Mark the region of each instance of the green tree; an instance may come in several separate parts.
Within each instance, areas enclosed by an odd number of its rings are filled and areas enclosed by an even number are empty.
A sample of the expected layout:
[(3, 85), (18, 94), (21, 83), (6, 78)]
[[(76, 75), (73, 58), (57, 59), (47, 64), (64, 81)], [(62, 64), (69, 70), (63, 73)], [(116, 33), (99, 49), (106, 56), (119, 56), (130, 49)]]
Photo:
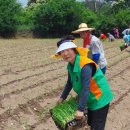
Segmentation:
[(33, 6), (37, 4), (45, 3), (49, 1), (50, 0), (28, 0), (27, 6), (28, 5), (29, 6)]
[(31, 31), (33, 28), (33, 18), (34, 10), (33, 10), (29, 8), (23, 8), (19, 14), (19, 16), (17, 16), (17, 31)]
[(90, 25), (94, 25), (95, 22), (96, 24), (96, 15), (91, 11), (85, 8), (85, 6), (81, 3), (77, 2), (74, 0), (51, 0), (41, 5), (36, 9), (36, 11), (34, 17), (34, 24), (35, 28), (34, 32), (36, 35), (43, 36), (57, 36), (64, 35), (69, 33), (78, 26), (81, 22), (85, 22), (89, 24)]
[(110, 32), (111, 29), (116, 26), (115, 22), (115, 18), (111, 15), (110, 14), (108, 18), (108, 16), (103, 14), (99, 14), (98, 17), (98, 24), (99, 22), (97, 29), (98, 31), (99, 29), (101, 33), (102, 32), (106, 34), (109, 32)]
[(130, 1), (128, 0), (117, 0), (114, 2), (113, 3), (111, 6), (111, 10), (110, 13), (116, 14), (121, 10), (126, 9), (130, 9)]
[(129, 3), (130, 5), (130, 1), (128, 0), (118, 0), (112, 4), (108, 3), (106, 3), (102, 6), (97, 14), (98, 20), (97, 19), (98, 25), (97, 30), (101, 30), (99, 31), (106, 33), (111, 31), (114, 27), (118, 27), (120, 31), (124, 30), (126, 28), (130, 25), (130, 14), (129, 16), (130, 12), (130, 9), (128, 5)]
[(19, 4), (15, 1), (17, 0), (0, 0), (0, 36), (5, 37), (15, 36), (14, 35), (16, 31), (17, 25), (17, 16), (21, 9)]
[(36, 0), (28, 0), (27, 6), (28, 4), (28, 6), (32, 3), (36, 3)]
[(125, 9), (121, 10), (115, 15), (115, 21), (117, 26), (122, 30), (124, 30), (126, 27), (127, 29), (130, 24), (130, 10), (128, 9), (123, 10)]

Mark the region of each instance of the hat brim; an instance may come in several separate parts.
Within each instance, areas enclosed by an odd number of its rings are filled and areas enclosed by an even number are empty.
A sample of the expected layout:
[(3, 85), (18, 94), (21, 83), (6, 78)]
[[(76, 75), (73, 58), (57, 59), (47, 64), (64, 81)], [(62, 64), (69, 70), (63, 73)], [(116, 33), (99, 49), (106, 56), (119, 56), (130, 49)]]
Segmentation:
[[(84, 56), (88, 56), (88, 53), (90, 50), (86, 48), (80, 47), (76, 47), (78, 48), (75, 48), (79, 54), (79, 55)], [(55, 54), (56, 55), (51, 55), (51, 58), (55, 59), (59, 59), (62, 58), (61, 55)]]
[(79, 29), (71, 32), (74, 34), (77, 34), (84, 31), (92, 31), (96, 29), (94, 28), (81, 28)]
[(69, 42), (65, 42), (60, 45), (56, 52), (56, 54), (57, 54), (62, 51), (67, 49), (76, 48), (78, 47), (72, 42), (70, 40)]

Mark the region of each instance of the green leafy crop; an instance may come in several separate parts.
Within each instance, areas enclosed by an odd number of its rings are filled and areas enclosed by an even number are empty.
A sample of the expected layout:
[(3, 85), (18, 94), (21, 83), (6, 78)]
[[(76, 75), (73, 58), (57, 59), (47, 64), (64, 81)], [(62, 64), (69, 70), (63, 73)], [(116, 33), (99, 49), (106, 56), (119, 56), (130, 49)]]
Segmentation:
[(76, 98), (70, 98), (70, 100), (68, 101), (66, 101), (56, 106), (52, 109), (52, 117), (53, 119), (56, 123), (57, 124), (63, 128), (64, 129), (67, 123), (75, 118), (75, 113), (77, 109), (77, 103), (75, 99)]

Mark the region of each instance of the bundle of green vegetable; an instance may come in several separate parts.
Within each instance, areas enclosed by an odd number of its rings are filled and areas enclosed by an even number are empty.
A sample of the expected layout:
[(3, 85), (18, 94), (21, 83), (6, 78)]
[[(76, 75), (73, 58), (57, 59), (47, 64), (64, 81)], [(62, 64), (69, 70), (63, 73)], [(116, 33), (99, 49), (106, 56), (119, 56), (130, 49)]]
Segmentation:
[(75, 98), (71, 98), (71, 99), (60, 104), (54, 107), (51, 111), (52, 117), (55, 123), (59, 126), (60, 126), (61, 129), (65, 129), (67, 123), (74, 119), (75, 117), (75, 113), (77, 109), (77, 102)]

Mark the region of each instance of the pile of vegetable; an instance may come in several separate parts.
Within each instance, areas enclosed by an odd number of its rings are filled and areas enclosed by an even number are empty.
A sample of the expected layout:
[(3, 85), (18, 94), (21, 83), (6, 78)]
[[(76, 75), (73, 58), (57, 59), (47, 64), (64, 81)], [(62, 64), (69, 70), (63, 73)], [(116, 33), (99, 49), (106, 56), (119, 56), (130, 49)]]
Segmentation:
[(77, 109), (77, 104), (78, 106), (76, 99), (74, 98), (70, 98), (69, 100), (62, 103), (54, 107), (51, 111), (52, 117), (55, 123), (59, 126), (61, 127), (59, 128), (65, 129), (67, 123), (74, 119), (75, 117), (75, 113)]

